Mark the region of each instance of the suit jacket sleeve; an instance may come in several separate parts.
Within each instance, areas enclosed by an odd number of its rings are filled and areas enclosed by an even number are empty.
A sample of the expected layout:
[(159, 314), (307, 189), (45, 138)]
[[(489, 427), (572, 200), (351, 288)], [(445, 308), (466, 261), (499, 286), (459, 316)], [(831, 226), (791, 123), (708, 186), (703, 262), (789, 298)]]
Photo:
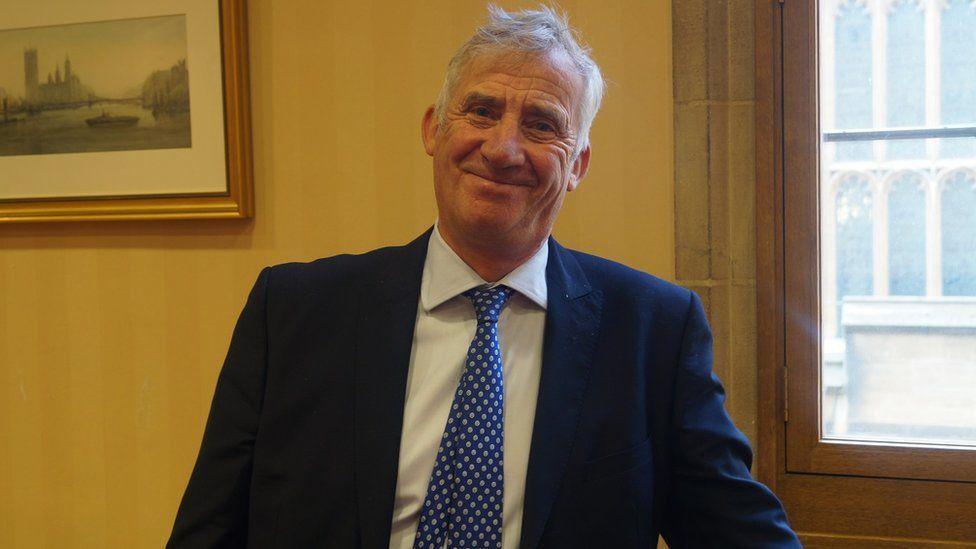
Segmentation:
[(199, 454), (181, 503), (167, 548), (244, 547), (247, 542), (248, 503), (254, 445), (263, 398), (267, 349), (266, 316), (266, 296), (270, 269), (266, 268), (261, 273), (249, 296), (234, 330), (230, 347), (218, 379)]
[(780, 502), (766, 487), (752, 479), (749, 472), (752, 455), (747, 439), (736, 428), (723, 407), (724, 391), (719, 380), (712, 371), (712, 340), (700, 299), (692, 292), (685, 324), (675, 385), (673, 437), (673, 466), (670, 503), (665, 511), (667, 516), (662, 533), (672, 549), (691, 547), (735, 547), (761, 548), (801, 547), (790, 527)]

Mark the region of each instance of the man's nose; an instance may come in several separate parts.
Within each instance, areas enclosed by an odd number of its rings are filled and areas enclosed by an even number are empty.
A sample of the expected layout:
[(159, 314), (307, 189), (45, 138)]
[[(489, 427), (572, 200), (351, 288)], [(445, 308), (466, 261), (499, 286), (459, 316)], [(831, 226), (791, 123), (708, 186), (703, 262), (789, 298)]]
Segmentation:
[(525, 162), (525, 153), (522, 142), (522, 138), (519, 121), (504, 117), (490, 131), (488, 137), (481, 146), (482, 155), (490, 166), (495, 169), (502, 169), (520, 166)]

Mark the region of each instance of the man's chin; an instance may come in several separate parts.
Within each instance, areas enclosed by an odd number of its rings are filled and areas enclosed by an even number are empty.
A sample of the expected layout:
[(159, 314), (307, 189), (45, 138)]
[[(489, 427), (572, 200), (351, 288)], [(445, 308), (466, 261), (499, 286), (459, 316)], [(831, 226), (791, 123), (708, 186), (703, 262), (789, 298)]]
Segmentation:
[(489, 218), (479, 218), (471, 221), (468, 225), (469, 234), (482, 238), (491, 239), (500, 239), (511, 233), (511, 228), (510, 224), (500, 220)]
[(463, 221), (463, 226), (458, 228), (464, 233), (465, 238), (474, 243), (503, 243), (511, 239), (515, 231), (514, 228), (515, 222), (506, 216), (499, 216), (485, 215), (482, 213), (479, 215), (470, 215)]

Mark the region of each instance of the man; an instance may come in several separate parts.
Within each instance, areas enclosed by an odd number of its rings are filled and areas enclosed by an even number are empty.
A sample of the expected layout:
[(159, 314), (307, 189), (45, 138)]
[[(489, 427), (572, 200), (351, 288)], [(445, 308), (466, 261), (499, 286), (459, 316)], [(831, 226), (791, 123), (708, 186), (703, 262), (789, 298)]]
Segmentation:
[(799, 547), (776, 497), (749, 477), (750, 449), (724, 412), (722, 387), (711, 372), (710, 336), (699, 300), (689, 291), (606, 260), (564, 249), (549, 234), (564, 198), (585, 176), (590, 158), (588, 131), (604, 91), (600, 71), (574, 39), (565, 20), (547, 8), (511, 14), (492, 8), (488, 22), (454, 55), (438, 102), (425, 113), (422, 126), (424, 147), (432, 158), (438, 217), (436, 226), (407, 246), (264, 269), (239, 320), (217, 387), (201, 450), (176, 520), (170, 547), (549, 547), (652, 547), (660, 531), (673, 547)]

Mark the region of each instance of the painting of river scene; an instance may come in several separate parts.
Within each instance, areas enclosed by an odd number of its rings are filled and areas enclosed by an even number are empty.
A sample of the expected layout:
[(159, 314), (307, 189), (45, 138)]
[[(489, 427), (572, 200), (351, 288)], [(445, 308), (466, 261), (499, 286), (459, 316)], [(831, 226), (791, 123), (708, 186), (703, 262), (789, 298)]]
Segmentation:
[(185, 15), (166, 16), (16, 29), (0, 30), (0, 156), (6, 156), (159, 149), (189, 148), (191, 144), (190, 98)]

